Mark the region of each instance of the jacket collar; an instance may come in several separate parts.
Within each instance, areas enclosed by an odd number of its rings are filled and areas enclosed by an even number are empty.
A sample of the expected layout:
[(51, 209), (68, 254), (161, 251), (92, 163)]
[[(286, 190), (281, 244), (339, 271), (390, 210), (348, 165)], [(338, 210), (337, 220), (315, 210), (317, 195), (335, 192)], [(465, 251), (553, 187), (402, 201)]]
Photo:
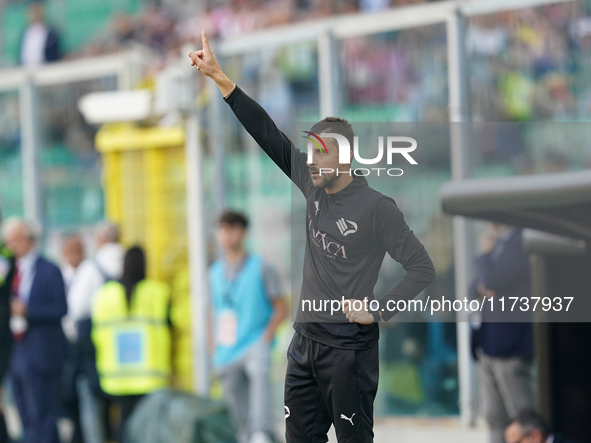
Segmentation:
[(365, 177), (360, 175), (355, 175), (351, 183), (341, 190), (335, 193), (327, 194), (330, 200), (338, 200), (349, 196), (356, 192), (360, 189), (369, 185)]

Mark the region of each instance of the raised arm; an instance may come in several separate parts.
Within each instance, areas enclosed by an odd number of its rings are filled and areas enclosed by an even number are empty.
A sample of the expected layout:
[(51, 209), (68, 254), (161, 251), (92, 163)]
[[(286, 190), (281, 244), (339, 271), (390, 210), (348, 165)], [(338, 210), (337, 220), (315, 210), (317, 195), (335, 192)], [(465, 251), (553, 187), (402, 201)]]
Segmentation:
[(231, 92), (235, 85), (223, 72), (209, 46), (206, 34), (204, 30), (202, 30), (202, 43), (203, 49), (195, 52), (190, 52), (188, 55), (191, 60), (191, 66), (197, 66), (197, 69), (203, 72), (203, 74), (213, 79), (223, 95), (226, 96)]
[(306, 163), (306, 155), (298, 150), (283, 132), (279, 130), (271, 118), (264, 109), (229, 79), (223, 72), (209, 45), (205, 31), (202, 31), (202, 41), (203, 49), (189, 54), (192, 66), (196, 66), (205, 75), (214, 80), (224, 97), (243, 126), (267, 154), (298, 187), (303, 191), (310, 177)]

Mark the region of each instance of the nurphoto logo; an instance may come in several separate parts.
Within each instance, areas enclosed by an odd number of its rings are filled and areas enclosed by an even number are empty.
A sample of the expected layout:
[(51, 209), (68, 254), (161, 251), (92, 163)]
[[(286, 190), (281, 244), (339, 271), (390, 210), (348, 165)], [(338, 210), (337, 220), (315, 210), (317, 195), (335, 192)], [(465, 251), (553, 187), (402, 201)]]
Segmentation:
[[(417, 148), (417, 142), (414, 138), (401, 136), (378, 136), (378, 153), (376, 157), (368, 159), (361, 156), (359, 152), (359, 147), (358, 136), (354, 136), (354, 142), (353, 151), (355, 160), (363, 165), (375, 165), (381, 162), (384, 157), (384, 138), (386, 138), (386, 154), (387, 165), (392, 165), (394, 154), (401, 155), (412, 165), (418, 164), (414, 158), (409, 154)], [(337, 133), (322, 133), (322, 138), (330, 137), (335, 139), (338, 145), (339, 160), (339, 164), (350, 164), (351, 160), (350, 153), (351, 149), (349, 141), (345, 136)], [(308, 163), (313, 163), (314, 146), (323, 154), (329, 154), (326, 145), (319, 135), (304, 130), (309, 135), (303, 137), (308, 140), (307, 147), (307, 159)], [(356, 175), (368, 176), (373, 170), (380, 176), (380, 171), (384, 171), (391, 176), (402, 176), (403, 170), (399, 168), (358, 168), (352, 171)], [(320, 168), (318, 173), (335, 173), (334, 169), (330, 168)], [(351, 170), (344, 171), (336, 170), (337, 175), (342, 174), (351, 174)]]

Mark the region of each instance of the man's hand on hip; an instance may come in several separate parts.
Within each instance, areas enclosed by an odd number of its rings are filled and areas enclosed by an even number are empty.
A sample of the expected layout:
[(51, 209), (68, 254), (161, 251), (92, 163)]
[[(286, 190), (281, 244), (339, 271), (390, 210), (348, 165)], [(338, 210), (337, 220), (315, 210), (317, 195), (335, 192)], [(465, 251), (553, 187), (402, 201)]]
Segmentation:
[(197, 69), (203, 72), (203, 74), (213, 79), (224, 96), (231, 92), (234, 87), (234, 83), (228, 79), (228, 78), (223, 72), (215, 56), (211, 50), (206, 35), (205, 30), (202, 30), (202, 43), (203, 49), (194, 52), (190, 52), (188, 55), (191, 60), (191, 66), (197, 66)]
[[(350, 323), (357, 323), (367, 325), (374, 323), (375, 320), (373, 314), (367, 310), (367, 296), (364, 300), (348, 299), (344, 300), (343, 307), (343, 312), (346, 316)], [(355, 308), (360, 306), (361, 304), (361, 308), (357, 310)]]

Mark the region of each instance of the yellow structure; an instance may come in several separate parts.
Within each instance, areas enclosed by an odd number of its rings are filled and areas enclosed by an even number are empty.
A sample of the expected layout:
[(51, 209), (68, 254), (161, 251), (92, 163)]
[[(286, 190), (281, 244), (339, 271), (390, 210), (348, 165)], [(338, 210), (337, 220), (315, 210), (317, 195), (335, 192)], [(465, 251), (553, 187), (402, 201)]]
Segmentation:
[(139, 245), (144, 248), (147, 258), (148, 278), (164, 281), (172, 286), (172, 320), (174, 327), (173, 349), (175, 385), (181, 389), (192, 390), (191, 327), (190, 323), (186, 210), (186, 180), (184, 146), (185, 136), (183, 127), (160, 128), (156, 127), (142, 127), (127, 123), (105, 124), (97, 133), (95, 143), (98, 150), (102, 154), (106, 217), (120, 225), (122, 233), (122, 242), (127, 246)]

